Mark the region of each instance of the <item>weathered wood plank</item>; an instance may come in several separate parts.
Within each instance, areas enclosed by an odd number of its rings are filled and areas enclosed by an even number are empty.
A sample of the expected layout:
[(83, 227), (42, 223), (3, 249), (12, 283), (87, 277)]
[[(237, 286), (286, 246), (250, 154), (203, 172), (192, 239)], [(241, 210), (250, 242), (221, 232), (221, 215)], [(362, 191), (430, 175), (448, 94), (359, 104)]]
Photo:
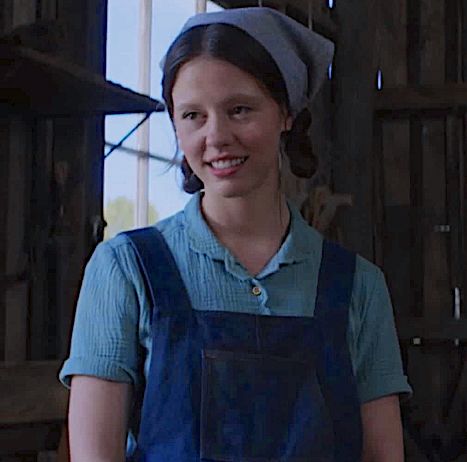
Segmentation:
[(41, 0), (41, 5), (40, 3), (41, 9), (41, 18), (44, 19), (56, 19), (57, 13), (57, 1), (55, 0)]
[(375, 109), (379, 115), (385, 115), (393, 117), (405, 117), (415, 112), (427, 112), (429, 116), (431, 112), (438, 111), (440, 112), (467, 107), (467, 84), (464, 83), (450, 84), (430, 85), (422, 85), (407, 87), (386, 87), (375, 94)]
[(424, 243), (425, 229), (423, 223), (423, 177), (421, 173), (423, 168), (422, 121), (417, 117), (410, 118), (410, 174), (411, 184), (410, 188), (411, 204), (411, 222), (410, 241), (411, 245), (410, 256), (410, 290), (409, 294), (410, 302), (410, 311), (413, 316), (423, 316), (423, 291)]
[(28, 282), (20, 282), (7, 289), (5, 299), (6, 312), (5, 321), (6, 326), (5, 339), (5, 361), (26, 361), (28, 328), (27, 323), (28, 319), (27, 317), (29, 297), (29, 286)]
[(421, 34), (420, 30), (421, 16), (421, 4), (419, 0), (406, 0), (407, 16), (407, 80), (408, 84), (413, 85), (418, 84), (420, 80), (420, 59), (419, 52), (421, 45)]
[(10, 31), (11, 27), (13, 10), (13, 0), (4, 0), (1, 2), (0, 15), (0, 34), (5, 34)]
[[(450, 231), (448, 235), (449, 246), (448, 251), (448, 255), (450, 266), (450, 289), (453, 290), (456, 288), (460, 290), (462, 286), (462, 265), (461, 261), (462, 255), (461, 204), (461, 200), (462, 188), (461, 184), (462, 178), (460, 170), (463, 153), (461, 147), (462, 119), (454, 116), (448, 116), (446, 119), (445, 129), (446, 135), (446, 195), (447, 221), (450, 227)], [(446, 316), (455, 316), (454, 307), (449, 311), (444, 311)], [(451, 305), (454, 301), (454, 294), (451, 293)]]
[(464, 321), (467, 319), (467, 245), (467, 153), (467, 116), (463, 116), (463, 132), (461, 136), (461, 150), (462, 154), (460, 170), (461, 181), (460, 184), (461, 209), (462, 217), (462, 242), (461, 265), (462, 283), (461, 302), (462, 306), (461, 317)]
[(445, 67), (445, 71), (446, 81), (451, 82), (458, 82), (462, 80), (462, 14), (460, 0), (445, 0), (445, 42), (446, 46)]
[[(411, 175), (410, 152), (410, 130), (408, 121), (379, 121), (382, 126), (381, 154), (380, 195), (374, 199), (380, 202), (379, 206), (382, 216), (380, 239), (380, 248), (382, 264), (387, 277), (397, 318), (408, 315), (411, 304), (411, 282), (410, 278), (411, 236), (410, 232), (411, 222), (411, 199), (410, 195)], [(379, 41), (379, 56), (378, 65), (382, 73), (382, 91), (388, 86), (406, 85), (408, 76), (407, 63), (407, 0), (398, 0), (394, 2), (381, 2), (380, 15), (378, 19)], [(376, 91), (376, 97), (382, 92)]]
[(339, 44), (336, 52), (334, 74), (335, 82), (335, 98), (333, 180), (336, 193), (351, 194), (354, 199), (353, 207), (340, 210), (337, 217), (338, 224), (343, 230), (344, 245), (358, 252), (367, 258), (373, 259), (373, 238), (372, 193), (373, 167), (372, 163), (373, 131), (373, 95), (376, 71), (374, 48), (376, 33), (375, 9), (379, 7), (379, 1), (364, 0), (357, 2), (339, 2), (333, 13), (339, 26), (337, 39)]
[[(10, 146), (8, 150), (10, 158), (9, 162), (8, 181), (9, 198), (7, 206), (7, 225), (6, 229), (7, 245), (5, 269), (5, 277), (14, 279), (28, 271), (28, 257), (25, 251), (25, 229), (29, 206), (29, 185), (24, 181), (25, 173), (29, 167), (31, 144), (31, 128), (26, 122), (20, 119), (13, 119), (10, 125)], [(5, 361), (20, 361), (26, 359), (28, 296), (28, 284), (18, 284), (6, 288), (5, 295), (5, 303), (7, 330), (5, 337)]]
[[(446, 414), (446, 434), (445, 439), (447, 444), (451, 443), (450, 440), (461, 437), (465, 434), (465, 423), (466, 411), (465, 406), (467, 399), (467, 363), (465, 361), (460, 362), (461, 367), (460, 374), (457, 366), (456, 369), (456, 381), (452, 381), (453, 386), (448, 396), (450, 400)], [(451, 352), (458, 362), (459, 349), (457, 347), (456, 351)]]
[(51, 187), (53, 175), (53, 120), (43, 120), (37, 122), (35, 134), (35, 148), (32, 160), (34, 173), (31, 183), (31, 197), (34, 201), (34, 205), (31, 209), (31, 218), (29, 230), (30, 242), (33, 253), (30, 264), (30, 269), (32, 277), (31, 284), (31, 291), (33, 295), (30, 300), (29, 347), (28, 360), (47, 360), (48, 322), (54, 322), (55, 318), (50, 316), (49, 309), (52, 303), (49, 291), (50, 276), (51, 272), (50, 263), (50, 236), (52, 227), (51, 218), (54, 212), (55, 205), (53, 192)]
[[(0, 120), (0, 209), (0, 281), (6, 280), (6, 263), (7, 241), (7, 216), (9, 196), (8, 182), (9, 162), (9, 133), (10, 121), (2, 117)], [(6, 319), (5, 293), (4, 285), (0, 282), (0, 361), (4, 361), (5, 347)]]
[(450, 293), (450, 269), (448, 265), (448, 255), (449, 233), (441, 232), (442, 228), (438, 227), (449, 224), (446, 207), (446, 163), (444, 123), (440, 121), (425, 121), (423, 125), (423, 208), (427, 227), (424, 239), (424, 296), (423, 301), (425, 317), (431, 320), (437, 320), (452, 316), (452, 299)]
[(13, 4), (12, 25), (14, 27), (35, 22), (36, 18), (36, 0), (14, 0)]
[(411, 250), (411, 210), (410, 205), (411, 201), (409, 125), (403, 121), (395, 121), (383, 125), (383, 153), (384, 223), (384, 236), (383, 251), (384, 269), (388, 279), (388, 283), (392, 296), (395, 310), (399, 317), (408, 315), (410, 308), (411, 296), (410, 260)]
[(389, 2), (381, 2), (381, 10), (378, 23), (379, 37), (379, 66), (382, 72), (383, 88), (387, 86), (393, 86), (406, 85), (408, 77), (407, 66), (407, 0), (397, 0)]
[(432, 84), (443, 84), (445, 81), (445, 73), (446, 69), (445, 60), (446, 53), (445, 42), (445, 2), (437, 0), (420, 0), (420, 47), (419, 51), (420, 65), (420, 83), (427, 85)]
[[(82, 273), (82, 267), (96, 244), (92, 232), (92, 222), (97, 217), (102, 217), (104, 130), (103, 118), (95, 118), (56, 121), (55, 127), (54, 158), (55, 164), (66, 165), (69, 173), (62, 188), (60, 200), (64, 206), (62, 215), (57, 217), (55, 241), (56, 262), (61, 272), (56, 281), (57, 291), (55, 295), (57, 315), (57, 355), (62, 358), (67, 354), (69, 337), (74, 313), (74, 309)], [(70, 26), (70, 39), (62, 53), (71, 61), (103, 75), (105, 68), (105, 37), (102, 33), (106, 26), (107, 0), (101, 0), (87, 3), (86, 7), (72, 0), (63, 0), (58, 4), (57, 18)], [(85, 23), (85, 35), (81, 30)]]
[[(423, 252), (423, 315), (427, 321), (432, 323), (451, 318), (444, 316), (451, 307), (451, 301), (449, 287), (448, 242), (445, 233), (436, 232), (435, 226), (446, 224), (446, 171), (445, 130), (444, 119), (430, 121), (424, 119), (422, 127), (423, 167), (421, 172), (423, 180), (423, 195), (422, 206), (430, 231), (424, 233)], [(421, 0), (420, 17), (420, 74), (419, 83), (423, 85), (444, 85), (446, 77), (446, 43), (445, 2), (434, 0)], [(426, 348), (422, 364), (430, 373), (430, 380), (425, 385), (431, 399), (424, 404), (426, 415), (425, 429), (428, 433), (442, 425), (443, 419), (442, 398), (446, 388), (445, 365), (442, 360), (442, 348)], [(420, 368), (417, 373), (422, 374)]]
[(48, 362), (26, 362), (19, 364), (0, 364), (0, 425), (11, 425), (27, 423), (61, 421), (65, 421), (68, 401), (68, 392), (59, 382), (57, 376), (61, 363), (54, 361)]
[(404, 432), (404, 438), (405, 460), (408, 462), (434, 462), (428, 459), (427, 457), (421, 450), (406, 429)]
[(460, 0), (460, 35), (460, 48), (461, 60), (460, 64), (461, 68), (461, 80), (465, 82), (467, 81), (467, 34), (465, 30), (467, 26), (467, 0)]
[(380, 267), (384, 267), (384, 202), (385, 204), (384, 187), (383, 136), (383, 124), (381, 119), (376, 118), (374, 124), (373, 143), (373, 163), (374, 167), (373, 174), (373, 196), (374, 200), (373, 205), (374, 226), (373, 243), (374, 262)]
[[(61, 423), (46, 423), (42, 424), (18, 425), (6, 427), (2, 427), (0, 431), (0, 456), (10, 456), (22, 454), (30, 454), (48, 449), (57, 448), (60, 436)], [(4, 458), (1, 458), (0, 461), (3, 462)]]

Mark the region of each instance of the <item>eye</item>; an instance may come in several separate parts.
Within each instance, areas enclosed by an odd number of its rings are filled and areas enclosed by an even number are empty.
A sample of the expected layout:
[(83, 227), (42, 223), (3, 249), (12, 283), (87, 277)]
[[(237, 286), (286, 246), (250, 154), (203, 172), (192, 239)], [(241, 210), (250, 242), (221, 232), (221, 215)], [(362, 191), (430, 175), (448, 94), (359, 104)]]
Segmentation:
[(185, 120), (195, 120), (198, 115), (198, 113), (194, 111), (190, 111), (192, 112), (187, 112), (182, 114), (182, 119)]
[(252, 110), (251, 108), (247, 106), (243, 106), (239, 105), (240, 106), (235, 106), (232, 110), (232, 114), (235, 115), (244, 115), (248, 114)]

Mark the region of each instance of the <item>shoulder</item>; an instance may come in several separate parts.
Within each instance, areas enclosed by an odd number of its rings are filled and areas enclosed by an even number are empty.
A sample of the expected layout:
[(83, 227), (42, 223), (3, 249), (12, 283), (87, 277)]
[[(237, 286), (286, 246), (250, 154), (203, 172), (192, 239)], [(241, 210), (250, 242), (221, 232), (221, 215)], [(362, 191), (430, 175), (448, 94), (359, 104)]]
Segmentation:
[(391, 299), (383, 272), (379, 267), (362, 257), (357, 255), (357, 260), (354, 284), (349, 314), (349, 346), (359, 391), (359, 395), (362, 403), (385, 396), (398, 393), (411, 394), (411, 389), (403, 370)]
[(373, 308), (374, 301), (378, 299), (384, 299), (386, 305), (390, 305), (389, 295), (384, 275), (381, 269), (375, 264), (360, 255), (356, 255), (356, 262), (353, 291), (352, 294), (352, 302), (354, 314), (357, 318), (361, 318), (367, 315), (368, 309)]
[(372, 292), (381, 288), (381, 286), (385, 284), (384, 276), (382, 270), (375, 264), (360, 255), (356, 254), (356, 262), (354, 282), (354, 295), (362, 300), (370, 296)]
[[(136, 256), (129, 238), (125, 233), (121, 233), (105, 241), (98, 244), (87, 266), (92, 268), (98, 266), (102, 268), (119, 268), (122, 273), (133, 283), (140, 278), (140, 273), (136, 260)], [(183, 235), (184, 226), (183, 211), (182, 211), (153, 225), (162, 235), (166, 241), (173, 240), (175, 236)]]

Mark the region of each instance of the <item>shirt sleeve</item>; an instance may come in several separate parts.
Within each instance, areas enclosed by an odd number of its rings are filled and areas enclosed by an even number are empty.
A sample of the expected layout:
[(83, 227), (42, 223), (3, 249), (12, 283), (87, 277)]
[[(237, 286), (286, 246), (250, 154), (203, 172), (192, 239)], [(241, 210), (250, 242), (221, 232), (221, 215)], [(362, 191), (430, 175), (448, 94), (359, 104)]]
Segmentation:
[(400, 350), (395, 325), (392, 304), (384, 276), (380, 269), (371, 264), (372, 271), (365, 272), (364, 284), (353, 303), (360, 309), (359, 323), (355, 323), (354, 364), (358, 390), (361, 403), (367, 402), (387, 395), (396, 394), (410, 395), (412, 390), (404, 373), (401, 359)]
[(60, 381), (69, 388), (72, 375), (89, 375), (109, 380), (130, 383), (138, 383), (138, 302), (134, 287), (122, 270), (113, 248), (107, 241), (98, 245), (86, 267), (77, 305), (69, 357), (64, 363), (59, 375)]

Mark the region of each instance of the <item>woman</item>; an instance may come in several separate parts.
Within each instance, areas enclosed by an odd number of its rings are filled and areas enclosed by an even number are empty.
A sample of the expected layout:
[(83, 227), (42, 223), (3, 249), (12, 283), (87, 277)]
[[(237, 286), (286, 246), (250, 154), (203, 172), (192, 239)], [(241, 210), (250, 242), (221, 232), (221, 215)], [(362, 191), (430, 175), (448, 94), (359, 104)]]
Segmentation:
[(190, 19), (167, 53), (164, 63), (163, 93), (184, 158), (185, 190), (196, 194), (183, 211), (147, 230), (125, 233), (99, 245), (87, 266), (78, 304), (70, 356), (61, 372), (61, 380), (71, 387), (69, 424), (72, 462), (125, 460), (125, 439), (130, 429), (127, 456), (139, 461), (302, 461), (402, 461), (403, 453), (398, 394), (411, 392), (402, 370), (389, 297), (381, 271), (367, 261), (328, 242), (306, 223), (280, 190), (281, 155), (287, 155), (293, 170), (298, 156), (309, 156), (305, 175), (311, 176), (314, 166), (303, 121), (309, 120), (308, 105), (324, 78), (334, 50), (331, 43), (282, 14), (267, 8), (249, 8), (198, 15)]

